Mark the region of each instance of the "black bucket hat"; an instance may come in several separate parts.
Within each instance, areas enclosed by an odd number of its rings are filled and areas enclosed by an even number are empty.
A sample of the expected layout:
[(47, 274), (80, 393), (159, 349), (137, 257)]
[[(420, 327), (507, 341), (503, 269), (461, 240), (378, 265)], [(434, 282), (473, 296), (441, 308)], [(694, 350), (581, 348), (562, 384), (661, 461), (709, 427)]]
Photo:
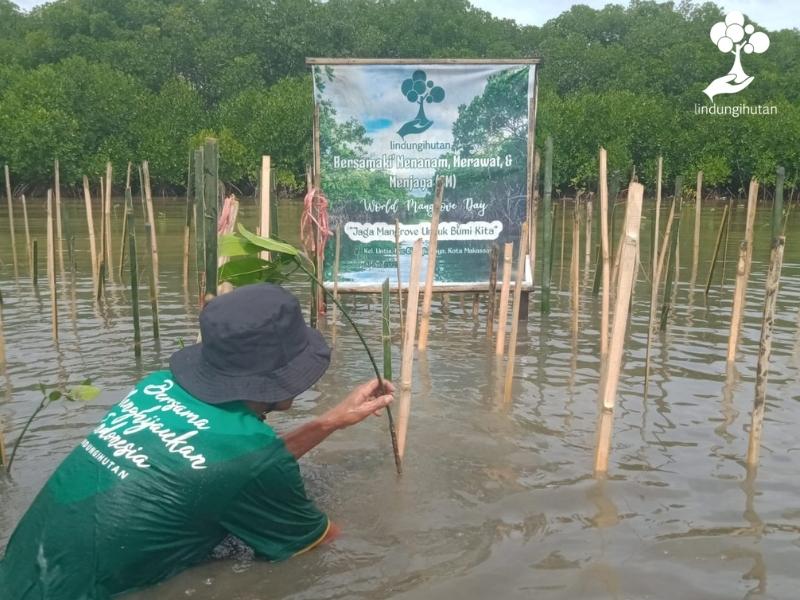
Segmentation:
[(177, 351), (170, 357), (170, 368), (178, 384), (195, 397), (208, 403), (216, 404), (239, 400), (255, 401), (270, 404), (290, 399), (309, 388), (323, 375), (330, 363), (330, 350), (321, 334), (305, 324), (297, 298), (279, 286), (270, 284), (256, 284), (242, 287), (211, 300), (202, 311), (199, 318), (202, 342)]

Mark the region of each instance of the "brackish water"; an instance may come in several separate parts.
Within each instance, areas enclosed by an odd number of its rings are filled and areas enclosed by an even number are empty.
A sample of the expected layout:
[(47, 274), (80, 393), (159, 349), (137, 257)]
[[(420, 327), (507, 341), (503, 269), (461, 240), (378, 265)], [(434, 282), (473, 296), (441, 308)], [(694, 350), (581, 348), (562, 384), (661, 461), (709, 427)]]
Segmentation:
[[(667, 332), (654, 339), (650, 395), (643, 399), (643, 375), (650, 283), (642, 270), (635, 290), (616, 410), (609, 479), (592, 478), (597, 408), (600, 302), (590, 294), (593, 267), (582, 269), (579, 327), (571, 327), (568, 264), (560, 265), (560, 241), (556, 239), (553, 312), (546, 319), (539, 316), (538, 291), (533, 294), (529, 322), (520, 331), (513, 402), (504, 406), (496, 389), (502, 375), (485, 334), (485, 304), (482, 299), (478, 321), (472, 318), (472, 298), (451, 294), (447, 315), (435, 300), (429, 348), (416, 362), (405, 474), (396, 478), (385, 419), (373, 419), (334, 435), (300, 461), (310, 493), (344, 531), (336, 543), (278, 565), (254, 561), (244, 555), (200, 565), (155, 588), (130, 595), (129, 600), (164, 599), (226, 600), (351, 598), (444, 599), (667, 599), (796, 598), (800, 531), (800, 240), (800, 210), (790, 216), (775, 326), (761, 461), (756, 478), (747, 479), (744, 465), (769, 252), (769, 208), (760, 208), (744, 324), (735, 371), (726, 374), (725, 358), (737, 249), (744, 230), (744, 202), (734, 211), (723, 288), (716, 282), (706, 302), (702, 295), (722, 207), (704, 206), (697, 285), (691, 286), (693, 210), (684, 209), (680, 240), (680, 275)], [(20, 207), (16, 213), (20, 278), (14, 281), (5, 208), (0, 215), (0, 284), (8, 364), (0, 379), (0, 415), (9, 447), (39, 401), (38, 385), (92, 378), (103, 394), (87, 406), (52, 404), (34, 423), (18, 454), (13, 479), (0, 475), (0, 547), (56, 465), (144, 373), (164, 367), (181, 340), (196, 336), (196, 284), (185, 290), (181, 274), (184, 207), (179, 200), (156, 199), (161, 272), (161, 343), (151, 340), (145, 277), (141, 277), (143, 352), (140, 364), (133, 359), (129, 291), (118, 283), (109, 286), (107, 303), (94, 305), (83, 202), (67, 198), (68, 227), (76, 236), (76, 275), (58, 283), (61, 344), (52, 343), (45, 267), (42, 201), (30, 201), (32, 231), (42, 247), (38, 294), (28, 276)], [(341, 324), (322, 326), (335, 349), (331, 368), (316, 387), (299, 398), (291, 412), (270, 417), (277, 430), (285, 430), (332, 405), (356, 383), (371, 376), (371, 369), (353, 333)], [(380, 348), (378, 302), (361, 295), (345, 300), (376, 350)], [(284, 202), (278, 208), (280, 236), (297, 241), (298, 203)], [(642, 261), (648, 264), (651, 207), (642, 226)], [(118, 260), (121, 202), (115, 202), (113, 259)], [(241, 213), (245, 224), (255, 222), (249, 200)], [(144, 238), (140, 230), (140, 265), (145, 268)], [(395, 335), (395, 368), (398, 372), (399, 338)], [(564, 260), (569, 261), (570, 218)]]

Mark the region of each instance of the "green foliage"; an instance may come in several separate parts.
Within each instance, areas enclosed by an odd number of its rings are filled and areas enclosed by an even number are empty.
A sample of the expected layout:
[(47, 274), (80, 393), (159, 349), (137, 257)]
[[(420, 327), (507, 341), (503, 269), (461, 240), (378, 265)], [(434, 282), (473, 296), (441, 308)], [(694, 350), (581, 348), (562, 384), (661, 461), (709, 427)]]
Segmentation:
[[(269, 0), (131, 0), (58, 0), (23, 14), (10, 0), (0, 0), (0, 164), (8, 162), (16, 180), (35, 185), (50, 182), (53, 158), (60, 159), (62, 182), (77, 185), (83, 175), (97, 176), (106, 161), (149, 160), (154, 185), (178, 187), (184, 183), (186, 151), (209, 134), (220, 139), (222, 180), (251, 188), (257, 180), (260, 154), (271, 154), (278, 183), (285, 188), (301, 188), (310, 159), (312, 97), (305, 56), (374, 57), (508, 57), (541, 56), (538, 141), (550, 134), (555, 138), (554, 185), (562, 191), (569, 187), (595, 188), (597, 148), (603, 144), (609, 151), (610, 168), (628, 174), (634, 166), (645, 184), (653, 184), (655, 157), (663, 154), (666, 178), (681, 174), (692, 180), (696, 169), (704, 168), (707, 185), (736, 192), (754, 175), (771, 182), (777, 164), (786, 165), (790, 182), (800, 161), (800, 87), (800, 31), (768, 31), (771, 43), (767, 53), (746, 55), (743, 67), (757, 79), (738, 95), (716, 98), (717, 104), (776, 104), (778, 115), (723, 117), (694, 114), (694, 104), (706, 104), (703, 88), (730, 69), (730, 56), (719, 52), (709, 37), (710, 27), (724, 17), (723, 9), (712, 3), (638, 1), (595, 9), (579, 4), (540, 27), (524, 27), (475, 8), (466, 0)], [(349, 122), (339, 131), (344, 147), (332, 149), (341, 156), (357, 153), (368, 137), (359, 122)], [(432, 104), (445, 91), (425, 78), (421, 95), (414, 77), (400, 89), (410, 101)], [(462, 112), (463, 122), (473, 119), (491, 129), (485, 108), (475, 105)], [(321, 119), (330, 118), (330, 107), (322, 107)], [(461, 140), (465, 148), (483, 140)], [(425, 127), (425, 117), (410, 132)]]

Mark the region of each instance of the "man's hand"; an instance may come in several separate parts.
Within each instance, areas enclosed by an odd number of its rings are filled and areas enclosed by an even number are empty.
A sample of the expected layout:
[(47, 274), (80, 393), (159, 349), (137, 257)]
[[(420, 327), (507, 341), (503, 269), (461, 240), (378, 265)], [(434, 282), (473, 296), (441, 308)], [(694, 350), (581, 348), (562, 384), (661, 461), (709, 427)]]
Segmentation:
[(389, 405), (393, 399), (394, 386), (388, 381), (383, 381), (385, 388), (381, 389), (378, 379), (376, 378), (357, 387), (340, 403), (325, 414), (323, 418), (335, 429), (342, 429), (360, 422), (371, 414), (376, 414), (383, 408)]

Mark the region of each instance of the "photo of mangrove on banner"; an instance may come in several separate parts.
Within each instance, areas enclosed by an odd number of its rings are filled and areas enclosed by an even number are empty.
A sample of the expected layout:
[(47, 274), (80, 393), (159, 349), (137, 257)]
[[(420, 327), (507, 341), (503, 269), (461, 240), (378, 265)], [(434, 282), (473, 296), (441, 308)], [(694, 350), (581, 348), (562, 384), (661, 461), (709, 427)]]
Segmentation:
[[(328, 200), (329, 228), (342, 227), (338, 285), (344, 289), (378, 285), (387, 277), (397, 285), (396, 222), (400, 231), (400, 264), (402, 285), (408, 285), (411, 245), (421, 237), (427, 247), (437, 177), (443, 177), (445, 183), (438, 237), (435, 283), (479, 287), (488, 282), (490, 249), (493, 243), (517, 242), (527, 213), (528, 118), (529, 100), (534, 94), (535, 64), (317, 64), (313, 66), (315, 100), (319, 107), (321, 186)], [(324, 281), (332, 281), (335, 248), (332, 237), (326, 245)], [(419, 276), (424, 282), (425, 268)]]

